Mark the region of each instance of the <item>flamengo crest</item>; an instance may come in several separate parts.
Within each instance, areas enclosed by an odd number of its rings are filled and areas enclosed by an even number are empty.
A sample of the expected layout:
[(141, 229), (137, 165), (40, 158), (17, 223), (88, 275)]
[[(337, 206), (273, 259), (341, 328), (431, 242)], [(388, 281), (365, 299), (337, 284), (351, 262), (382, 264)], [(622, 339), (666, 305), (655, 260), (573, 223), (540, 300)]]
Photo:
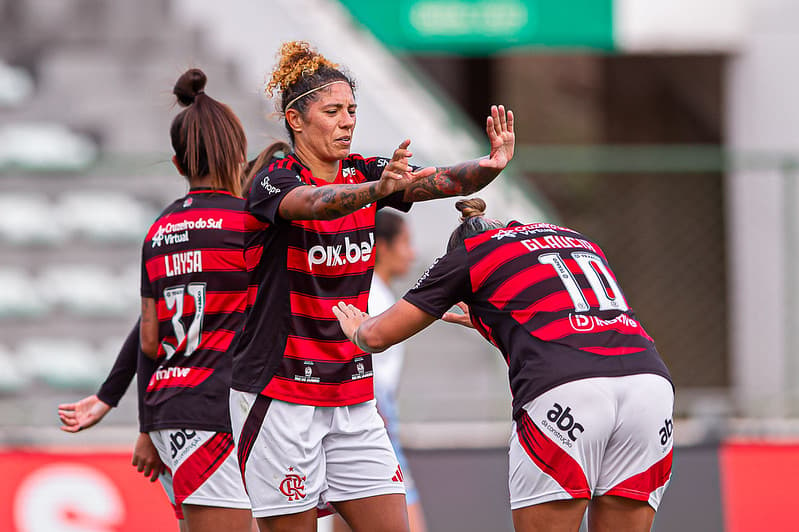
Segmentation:
[(289, 472), (282, 481), (279, 488), (282, 493), (287, 496), (289, 502), (300, 500), (306, 496), (304, 483), (306, 479), (305, 475), (301, 477), (297, 474), (293, 473), (294, 469), (293, 467), (289, 467)]

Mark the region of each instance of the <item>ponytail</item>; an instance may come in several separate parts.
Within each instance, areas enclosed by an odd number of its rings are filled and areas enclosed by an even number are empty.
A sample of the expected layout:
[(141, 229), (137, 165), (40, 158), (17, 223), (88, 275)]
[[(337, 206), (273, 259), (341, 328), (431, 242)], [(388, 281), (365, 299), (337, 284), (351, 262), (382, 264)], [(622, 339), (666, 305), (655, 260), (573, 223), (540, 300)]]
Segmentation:
[(178, 103), (185, 108), (174, 118), (170, 130), (171, 141), (181, 172), (189, 178), (213, 176), (211, 186), (215, 189), (225, 190), (237, 196), (241, 196), (241, 165), (246, 159), (247, 143), (243, 128), (238, 118), (229, 107), (205, 94), (206, 76), (202, 70), (194, 68), (187, 71), (178, 79), (173, 89)]

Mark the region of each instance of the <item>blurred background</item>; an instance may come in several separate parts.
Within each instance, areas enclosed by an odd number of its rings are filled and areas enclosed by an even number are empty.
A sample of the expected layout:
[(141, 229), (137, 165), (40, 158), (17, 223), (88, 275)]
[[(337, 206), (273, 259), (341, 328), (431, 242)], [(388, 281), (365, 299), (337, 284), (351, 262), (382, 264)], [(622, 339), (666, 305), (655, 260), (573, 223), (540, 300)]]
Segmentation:
[[(799, 221), (797, 213), (799, 158), (799, 72), (793, 66), (799, 50), (799, 3), (789, 0), (423, 0), (377, 2), (370, 0), (137, 0), (0, 0), (0, 463), (6, 472), (0, 491), (0, 530), (112, 531), (175, 529), (161, 488), (144, 483), (126, 463), (137, 432), (135, 390), (95, 428), (75, 436), (59, 432), (56, 406), (95, 393), (138, 315), (140, 241), (156, 214), (188, 188), (170, 164), (169, 124), (176, 113), (170, 89), (181, 72), (196, 65), (209, 75), (208, 94), (230, 105), (245, 124), (252, 154), (285, 134), (263, 89), (281, 41), (305, 38), (357, 78), (358, 120), (354, 152), (389, 156), (399, 142), (410, 137), (417, 164), (447, 164), (488, 153), (483, 124), (491, 104), (504, 104), (516, 113), (517, 154), (510, 168), (483, 192), (491, 217), (560, 223), (583, 232), (603, 246), (633, 308), (658, 345), (676, 384), (675, 474), (655, 523), (656, 531), (790, 530), (790, 480), (799, 473)], [(511, 531), (506, 480), (510, 406), (505, 363), (478, 335), (439, 323), (408, 342), (399, 398), (403, 437), (431, 531)], [(444, 248), (445, 239), (458, 220), (450, 200), (416, 205), (409, 215), (418, 257), (412, 276), (394, 287), (399, 296)]]

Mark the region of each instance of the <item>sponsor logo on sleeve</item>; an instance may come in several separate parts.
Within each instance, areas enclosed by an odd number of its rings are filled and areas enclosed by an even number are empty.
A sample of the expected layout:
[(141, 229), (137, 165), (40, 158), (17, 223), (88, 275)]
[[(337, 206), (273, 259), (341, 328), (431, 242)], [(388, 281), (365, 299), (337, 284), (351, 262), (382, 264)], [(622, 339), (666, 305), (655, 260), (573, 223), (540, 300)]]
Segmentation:
[(411, 289), (412, 290), (418, 289), (421, 285), (429, 276), (431, 271), (439, 261), (441, 257), (439, 257), (429, 266), (417, 281)]
[(268, 175), (263, 178), (260, 184), (265, 189), (268, 194), (276, 194), (281, 192), (281, 189), (271, 184), (269, 176)]

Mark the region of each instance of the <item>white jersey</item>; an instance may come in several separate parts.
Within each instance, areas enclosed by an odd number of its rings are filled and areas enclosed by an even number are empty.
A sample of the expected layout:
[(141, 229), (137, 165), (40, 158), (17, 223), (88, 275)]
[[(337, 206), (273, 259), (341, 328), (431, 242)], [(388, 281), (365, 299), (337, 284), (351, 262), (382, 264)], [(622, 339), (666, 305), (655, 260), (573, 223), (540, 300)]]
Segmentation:
[[(401, 343), (395, 345), (380, 353), (373, 355), (374, 388), (376, 397), (395, 397), (398, 388), (404, 356), (404, 348)], [(396, 302), (396, 298), (389, 288), (377, 274), (373, 275), (368, 303), (368, 312), (372, 317), (383, 312)]]

